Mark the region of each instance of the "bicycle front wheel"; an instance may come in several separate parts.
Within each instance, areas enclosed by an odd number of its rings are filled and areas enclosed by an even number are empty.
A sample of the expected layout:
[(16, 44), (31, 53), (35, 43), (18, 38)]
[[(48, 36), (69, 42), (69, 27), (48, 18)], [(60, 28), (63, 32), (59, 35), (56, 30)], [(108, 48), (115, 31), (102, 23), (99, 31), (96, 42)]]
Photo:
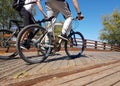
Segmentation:
[(31, 64), (38, 63), (42, 62), (48, 57), (50, 50), (49, 48), (46, 49), (44, 44), (46, 44), (42, 41), (44, 41), (44, 37), (46, 33), (46, 29), (42, 28), (41, 26), (37, 24), (32, 24), (34, 25), (29, 25), (22, 29), (18, 35), (17, 40), (17, 49), (20, 56), (24, 61)]
[(0, 30), (0, 59), (7, 59), (13, 57), (17, 55), (16, 46), (16, 37), (13, 33), (12, 31), (8, 30)]
[(65, 44), (65, 50), (66, 54), (70, 57), (68, 58), (75, 58), (80, 56), (84, 50), (84, 39), (83, 35), (79, 32), (75, 32), (71, 33), (68, 37), (69, 41), (66, 41)]

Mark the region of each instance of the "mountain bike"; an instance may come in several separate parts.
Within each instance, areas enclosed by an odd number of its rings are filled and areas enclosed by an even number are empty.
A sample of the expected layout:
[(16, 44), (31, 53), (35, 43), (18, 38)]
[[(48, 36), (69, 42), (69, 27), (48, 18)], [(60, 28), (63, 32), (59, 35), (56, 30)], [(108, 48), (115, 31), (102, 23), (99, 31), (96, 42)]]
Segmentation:
[(22, 24), (21, 23), (23, 22), (16, 20), (10, 20), (9, 23), (8, 29), (1, 29), (0, 32), (0, 59), (8, 59), (17, 55), (16, 46), (16, 42), (17, 36), (21, 29), (19, 28), (23, 28)]
[[(43, 62), (50, 54), (50, 53), (54, 53), (60, 51), (62, 47), (60, 46), (64, 44), (65, 51), (68, 56), (70, 59), (75, 58), (80, 56), (84, 50), (84, 39), (83, 35), (79, 32), (78, 31), (74, 31), (74, 29), (71, 30), (68, 36), (68, 40), (66, 41), (57, 37), (54, 35), (51, 36), (49, 32), (47, 31), (49, 31), (48, 27), (44, 27), (43, 28), (42, 23), (48, 22), (46, 21), (51, 21), (52, 18), (51, 18), (44, 20), (38, 22), (40, 23), (31, 25), (28, 26), (23, 28), (19, 34), (17, 38), (17, 49), (20, 56), (24, 61), (31, 64)], [(21, 49), (21, 47), (20, 47), (22, 43), (23, 43), (26, 42), (26, 44), (30, 46), (29, 49), (24, 49), (26, 50)], [(45, 38), (47, 34), (49, 38), (49, 43), (46, 44), (45, 42)], [(24, 39), (22, 42), (21, 39), (23, 39), (23, 35), (27, 32), (29, 37), (24, 37)], [(73, 21), (78, 19), (74, 18), (73, 17)], [(31, 34), (31, 38), (29, 38), (30, 36)]]

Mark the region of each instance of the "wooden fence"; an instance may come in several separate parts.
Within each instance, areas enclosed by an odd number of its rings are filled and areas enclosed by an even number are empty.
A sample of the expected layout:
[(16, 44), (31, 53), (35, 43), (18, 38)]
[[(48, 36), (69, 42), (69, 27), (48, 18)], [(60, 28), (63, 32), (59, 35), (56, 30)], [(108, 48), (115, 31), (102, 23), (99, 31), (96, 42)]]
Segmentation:
[[(86, 39), (85, 42), (85, 50), (92, 51), (119, 51), (120, 53), (120, 46), (117, 46), (111, 45), (107, 43), (102, 42), (93, 40), (90, 40)], [(1, 47), (0, 46), (0, 51), (3, 51)], [(74, 50), (76, 50), (75, 48)], [(0, 41), (0, 43), (1, 43), (1, 42)], [(15, 47), (15, 46), (14, 45), (14, 47)], [(62, 47), (63, 47), (63, 46), (62, 45)], [(72, 49), (73, 51), (73, 48)]]
[(90, 50), (94, 51), (92, 50), (97, 51), (120, 51), (120, 46), (111, 45), (107, 43), (93, 40), (90, 40), (86, 39), (85, 42), (85, 50)]

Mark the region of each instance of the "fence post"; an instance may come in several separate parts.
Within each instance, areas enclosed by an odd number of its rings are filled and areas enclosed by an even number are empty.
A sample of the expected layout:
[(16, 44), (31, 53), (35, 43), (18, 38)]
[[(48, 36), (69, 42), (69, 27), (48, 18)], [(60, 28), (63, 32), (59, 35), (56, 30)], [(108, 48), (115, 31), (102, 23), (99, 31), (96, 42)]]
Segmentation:
[(111, 51), (113, 51), (113, 45), (111, 45)]
[(87, 46), (87, 40), (85, 38), (84, 43), (84, 47), (86, 50)]
[(103, 50), (106, 50), (106, 43), (103, 43)]
[(97, 49), (97, 41), (95, 41), (95, 49)]

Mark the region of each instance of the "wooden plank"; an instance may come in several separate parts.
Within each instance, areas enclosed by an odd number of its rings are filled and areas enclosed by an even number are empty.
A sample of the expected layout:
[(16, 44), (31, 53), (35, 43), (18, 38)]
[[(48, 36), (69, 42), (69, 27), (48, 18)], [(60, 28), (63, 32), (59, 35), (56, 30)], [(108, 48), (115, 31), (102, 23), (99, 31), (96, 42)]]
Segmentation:
[(48, 64), (46, 63), (39, 63), (37, 66), (26, 72), (30, 75), (40, 74), (39, 73), (39, 71), (46, 65)]
[(120, 86), (120, 81), (119, 79), (119, 82), (118, 82), (112, 86)]
[(75, 66), (83, 66), (84, 65), (81, 60), (82, 56), (81, 58), (77, 58), (75, 60), (74, 58)]
[[(95, 85), (94, 84), (90, 85), (89, 83), (94, 82), (96, 82), (96, 80), (100, 80), (99, 79), (104, 81), (106, 80), (103, 80), (103, 77), (105, 77), (109, 75), (110, 75), (115, 72), (120, 71), (118, 68), (120, 68), (119, 66), (115, 68), (111, 68), (110, 70), (101, 71), (97, 73), (89, 75), (90, 76), (82, 77), (84, 78), (79, 77), (69, 82), (64, 84), (63, 86), (67, 86), (70, 85), (75, 86), (79, 86), (88, 84), (90, 86), (97, 86), (101, 83)], [(100, 85), (103, 86), (110, 86), (108, 85)], [(119, 74), (120, 73), (116, 74), (119, 75)], [(100, 82), (102, 83), (104, 82)]]
[[(114, 64), (106, 66), (104, 66), (99, 68), (91, 69), (93, 70), (88, 70), (83, 72), (77, 73), (67, 76), (61, 78), (57, 77), (54, 77), (46, 81), (44, 81), (40, 83), (38, 83), (32, 86), (44, 86), (42, 85), (47, 86), (81, 86), (94, 81), (101, 78), (102, 77), (106, 76), (117, 71), (117, 69), (118, 71), (120, 67), (120, 63), (116, 63), (118, 64)], [(105, 86), (110, 86), (108, 85), (102, 85)], [(96, 85), (91, 85), (94, 86), (98, 86)], [(115, 70), (113, 71), (110, 70)]]
[(39, 71), (38, 69), (37, 73), (49, 73), (49, 69), (51, 69), (52, 68), (54, 63), (55, 63), (55, 61), (53, 62), (47, 62), (45, 66), (43, 66)]
[(120, 79), (120, 71), (118, 71), (116, 72), (111, 74), (99, 80), (87, 85), (88, 86), (110, 86), (117, 81), (119, 81)]
[[(7, 78), (2, 81), (7, 80), (6, 81), (6, 83), (8, 83), (10, 79), (13, 79), (13, 81), (17, 82), (17, 80), (20, 81), (18, 80), (20, 79), (15, 80), (14, 77), (17, 73), (19, 77), (19, 74), (21, 78), (20, 78), (21, 80), (27, 78), (26, 76), (27, 73), (28, 74), (27, 76), (31, 76), (31, 78), (35, 76), (37, 77), (39, 75), (41, 77), (43, 77), (47, 75), (56, 73), (60, 73), (64, 71), (70, 72), (77, 68), (79, 68), (81, 70), (83, 68), (88, 68), (86, 67), (102, 64), (103, 67), (105, 63), (106, 64), (110, 62), (117, 61), (119, 61), (120, 60), (119, 55), (120, 57), (120, 53), (118, 52), (90, 52), (86, 51), (82, 54), (85, 55), (78, 58), (70, 60), (67, 60), (63, 57), (66, 57), (66, 54), (62, 52), (60, 52), (60, 54), (54, 56), (50, 56), (46, 61), (40, 64), (38, 64), (26, 65), (26, 61), (25, 63), (22, 59), (16, 59), (4, 61), (1, 61), (0, 69), (2, 70), (4, 70), (0, 72), (5, 74), (3, 75)], [(82, 72), (78, 73), (78, 72), (74, 74), (65, 76), (60, 77), (62, 78), (56, 77), (52, 77), (52, 79), (50, 79), (54, 81), (44, 80), (42, 83), (44, 83), (49, 82), (54, 84), (50, 85), (56, 86), (59, 85), (61, 86), (61, 82), (63, 86), (68, 84), (68, 85), (72, 84), (72, 86), (73, 86), (75, 82), (78, 83), (78, 84), (77, 86), (79, 86), (79, 81), (82, 85), (88, 85), (92, 83), (97, 80), (101, 79), (103, 77), (107, 77), (107, 75), (109, 75), (115, 72), (120, 68), (116, 66), (118, 65), (113, 64), (112, 68), (108, 67), (110, 66), (105, 66), (106, 67), (104, 68), (99, 68), (93, 71), (93, 69)], [(59, 80), (60, 79), (60, 83), (56, 84), (53, 83), (55, 81), (58, 82)], [(86, 80), (86, 82), (80, 82), (81, 80)], [(50, 72), (48, 72), (44, 71), (44, 69), (48, 71)], [(67, 82), (65, 85), (65, 83), (63, 82)], [(26, 74), (23, 73), (24, 71)], [(47, 85), (49, 86), (48, 83)], [(87, 56), (85, 57), (83, 56)], [(8, 71), (9, 69), (9, 73)], [(75, 71), (77, 71), (76, 69)], [(2, 80), (2, 78), (0, 79)], [(39, 83), (38, 81), (37, 83)], [(44, 86), (43, 84), (42, 86)], [(5, 71), (7, 72), (4, 72)], [(77, 78), (79, 79), (76, 79)]]
[(56, 64), (52, 66), (52, 68), (50, 69), (55, 70), (59, 69), (62, 63), (62, 60), (58, 61), (56, 61)]
[(63, 69), (68, 68), (68, 60), (64, 60), (64, 62), (63, 60), (59, 69)]

